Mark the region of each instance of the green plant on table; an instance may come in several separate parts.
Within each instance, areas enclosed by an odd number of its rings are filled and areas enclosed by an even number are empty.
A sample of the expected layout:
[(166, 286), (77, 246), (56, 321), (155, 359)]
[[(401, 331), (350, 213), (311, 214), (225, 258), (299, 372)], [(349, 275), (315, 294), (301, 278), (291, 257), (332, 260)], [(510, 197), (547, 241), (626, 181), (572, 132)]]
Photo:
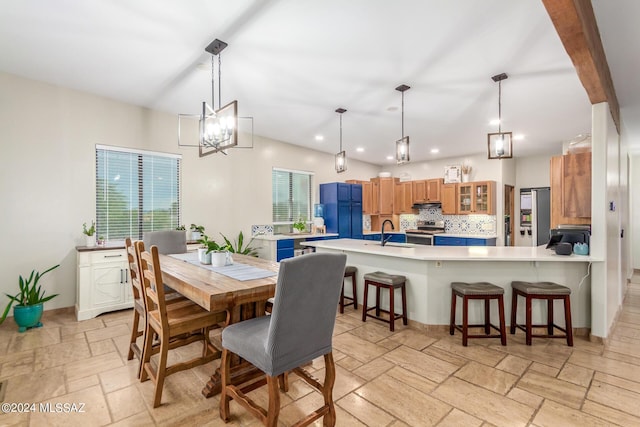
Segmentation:
[(197, 241), (200, 243), (207, 249), (206, 253), (215, 252), (225, 251), (229, 249), (228, 248), (227, 245), (221, 245), (214, 241), (216, 240), (210, 240), (208, 236), (207, 235), (203, 235), (201, 239)]
[(87, 235), (88, 236), (93, 236), (95, 233), (95, 222), (93, 221), (92, 220), (91, 225), (88, 229), (86, 223), (87, 222), (83, 223), (83, 234)]
[(181, 226), (176, 227), (176, 230), (179, 231), (186, 231), (186, 229), (184, 225), (179, 225)]
[(46, 302), (59, 295), (56, 294), (45, 296), (45, 292), (38, 284), (39, 280), (47, 273), (61, 266), (58, 264), (48, 269), (41, 273), (33, 270), (27, 280), (21, 274), (19, 277), (19, 292), (15, 295), (4, 294), (10, 299), (0, 319), (0, 324), (2, 324), (6, 318), (11, 307), (15, 302), (17, 306), (31, 306)]
[(224, 234), (220, 233), (225, 241), (227, 248), (229, 252), (252, 256), (259, 256), (256, 250), (250, 246), (254, 239), (252, 238), (247, 245), (243, 247), (244, 237), (242, 231), (240, 231), (238, 236), (233, 243), (227, 238)]

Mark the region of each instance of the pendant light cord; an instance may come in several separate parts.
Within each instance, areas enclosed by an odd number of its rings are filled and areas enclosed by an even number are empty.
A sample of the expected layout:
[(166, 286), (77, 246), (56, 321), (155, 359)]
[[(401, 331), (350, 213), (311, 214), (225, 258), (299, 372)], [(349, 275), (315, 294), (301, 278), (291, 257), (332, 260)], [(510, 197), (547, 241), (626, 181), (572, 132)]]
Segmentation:
[(219, 53), (218, 56), (218, 106), (219, 110), (222, 106), (221, 105), (221, 53)]
[(402, 135), (402, 139), (404, 139), (404, 91), (402, 91), (402, 95), (401, 100), (402, 98), (401, 105), (401, 123)]
[(342, 113), (340, 113), (340, 147), (339, 151), (342, 152)]
[(501, 133), (501, 81), (497, 82), (499, 83), (499, 133)]
[(212, 109), (215, 110), (215, 72), (214, 63), (215, 65), (214, 59), (215, 59), (213, 55), (212, 54), (211, 61), (211, 93), (212, 105)]

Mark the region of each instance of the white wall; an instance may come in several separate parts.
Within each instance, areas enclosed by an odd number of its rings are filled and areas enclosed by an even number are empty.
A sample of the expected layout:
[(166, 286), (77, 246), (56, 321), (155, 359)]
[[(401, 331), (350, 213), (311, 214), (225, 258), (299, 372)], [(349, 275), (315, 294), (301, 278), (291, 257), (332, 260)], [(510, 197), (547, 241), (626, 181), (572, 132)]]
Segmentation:
[[(621, 221), (619, 207), (626, 205), (622, 201), (625, 195), (620, 193), (620, 160), (619, 137), (607, 103), (600, 103), (592, 106), (592, 221), (591, 255), (603, 259), (603, 262), (595, 262), (592, 267), (592, 334), (596, 336), (607, 337), (620, 307), (624, 284), (622, 280), (621, 264), (622, 250), (620, 235)], [(614, 210), (608, 209), (611, 201), (618, 207)]]
[[(95, 218), (95, 143), (183, 154), (182, 182), (183, 224), (198, 223), (205, 226), (209, 235), (216, 238), (220, 231), (233, 238), (241, 230), (248, 235), (251, 225), (271, 223), (271, 166), (315, 172), (315, 189), (318, 183), (374, 177), (380, 170), (379, 166), (349, 160), (349, 171), (339, 175), (334, 172), (333, 155), (309, 150), (279, 142), (256, 137), (254, 149), (232, 149), (227, 157), (219, 154), (199, 159), (196, 148), (177, 148), (177, 120), (175, 116), (121, 103), (108, 99), (0, 73), (0, 192), (3, 202), (0, 212), (0, 294), (16, 292), (19, 274), (28, 275), (32, 269), (43, 270), (57, 263), (62, 267), (49, 274), (43, 282), (48, 292), (61, 294), (46, 304), (46, 310), (75, 305), (76, 277), (76, 245), (83, 245), (82, 224)], [(6, 303), (6, 297), (0, 297), (0, 308)]]

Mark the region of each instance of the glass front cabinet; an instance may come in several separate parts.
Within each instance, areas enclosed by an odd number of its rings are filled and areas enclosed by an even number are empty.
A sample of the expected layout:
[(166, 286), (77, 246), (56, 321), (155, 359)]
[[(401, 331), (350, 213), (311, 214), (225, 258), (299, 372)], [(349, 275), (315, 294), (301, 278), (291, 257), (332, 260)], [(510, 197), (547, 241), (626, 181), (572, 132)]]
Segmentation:
[(495, 214), (495, 192), (496, 186), (495, 181), (480, 181), (480, 182), (458, 183), (458, 207), (457, 205), (458, 214), (486, 214), (491, 215)]

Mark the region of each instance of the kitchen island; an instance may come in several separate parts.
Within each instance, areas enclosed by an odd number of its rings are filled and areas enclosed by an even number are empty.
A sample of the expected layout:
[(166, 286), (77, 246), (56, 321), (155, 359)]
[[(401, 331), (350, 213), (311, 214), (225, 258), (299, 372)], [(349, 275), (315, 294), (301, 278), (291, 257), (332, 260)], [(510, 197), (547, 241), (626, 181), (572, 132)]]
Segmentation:
[[(511, 281), (551, 281), (570, 287), (572, 291), (571, 298), (573, 327), (581, 334), (587, 333), (591, 328), (592, 311), (590, 269), (591, 262), (599, 261), (591, 257), (575, 255), (561, 256), (543, 247), (478, 247), (430, 246), (388, 243), (383, 247), (378, 242), (349, 239), (332, 240), (302, 243), (302, 245), (314, 247), (317, 252), (338, 252), (348, 254), (347, 263), (358, 268), (357, 280), (358, 302), (362, 304), (364, 285), (363, 274), (380, 270), (392, 274), (400, 274), (407, 277), (407, 309), (409, 319), (421, 325), (449, 325), (451, 294), (450, 283), (454, 281), (470, 282), (487, 281), (505, 288), (505, 314), (509, 325), (511, 302)], [(478, 324), (484, 313), (482, 303), (469, 305), (470, 322)], [(533, 323), (541, 323), (546, 308), (534, 301), (533, 310)], [(554, 316), (558, 324), (563, 325), (564, 316), (561, 304), (555, 304)], [(388, 295), (383, 293), (382, 306), (388, 309)], [(524, 323), (524, 310), (519, 310), (518, 323)], [(497, 316), (497, 308), (492, 306), (492, 317)], [(458, 304), (458, 319), (460, 319), (460, 304)], [(368, 301), (373, 304), (373, 297)]]

